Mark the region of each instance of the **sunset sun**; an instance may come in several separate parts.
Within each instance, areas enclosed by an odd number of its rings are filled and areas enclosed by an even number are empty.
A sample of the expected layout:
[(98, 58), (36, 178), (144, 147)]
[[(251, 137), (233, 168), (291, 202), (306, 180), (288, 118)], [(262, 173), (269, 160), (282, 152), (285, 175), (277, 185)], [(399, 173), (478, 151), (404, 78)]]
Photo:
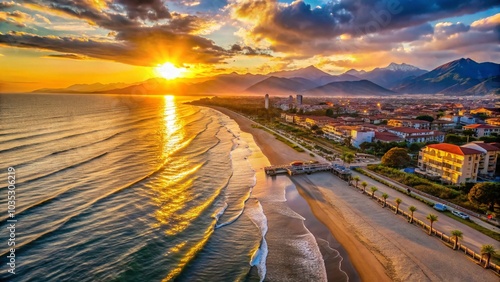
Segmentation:
[(166, 79), (173, 79), (181, 77), (186, 70), (185, 68), (181, 68), (177, 67), (171, 63), (169, 62), (168, 62), (161, 65), (158, 65), (155, 69), (158, 74), (162, 77)]

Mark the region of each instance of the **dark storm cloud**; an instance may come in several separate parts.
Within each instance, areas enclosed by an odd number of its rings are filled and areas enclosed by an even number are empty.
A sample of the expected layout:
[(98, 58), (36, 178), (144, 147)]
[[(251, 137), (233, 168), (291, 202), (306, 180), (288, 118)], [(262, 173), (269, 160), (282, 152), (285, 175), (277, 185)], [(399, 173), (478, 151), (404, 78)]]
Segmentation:
[(161, 0), (116, 0), (112, 2), (116, 5), (120, 5), (124, 7), (130, 19), (136, 19), (138, 18), (144, 20), (148, 19), (154, 21), (162, 19), (167, 19), (171, 17), (170, 13), (166, 6), (165, 1)]

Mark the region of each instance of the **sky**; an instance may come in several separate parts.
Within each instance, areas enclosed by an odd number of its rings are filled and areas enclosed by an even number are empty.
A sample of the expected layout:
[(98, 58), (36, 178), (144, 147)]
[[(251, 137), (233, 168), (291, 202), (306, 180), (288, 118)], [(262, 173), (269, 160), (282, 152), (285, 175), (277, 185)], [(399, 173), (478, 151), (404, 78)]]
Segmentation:
[(324, 1), (316, 0), (292, 1), (253, 0), (38, 0), (0, 1), (0, 92), (24, 92), (46, 87), (54, 88), (83, 83), (136, 82), (163, 75), (159, 66), (167, 64), (169, 70), (178, 69), (183, 77), (200, 77), (232, 72), (245, 73), (265, 73), (281, 70), (289, 70), (313, 65), (332, 74), (340, 74), (350, 69), (365, 70), (386, 66), (393, 62), (410, 64), (429, 71), (444, 63), (464, 57), (480, 62), (500, 62), (500, 2), (496, 0), (349, 0)]

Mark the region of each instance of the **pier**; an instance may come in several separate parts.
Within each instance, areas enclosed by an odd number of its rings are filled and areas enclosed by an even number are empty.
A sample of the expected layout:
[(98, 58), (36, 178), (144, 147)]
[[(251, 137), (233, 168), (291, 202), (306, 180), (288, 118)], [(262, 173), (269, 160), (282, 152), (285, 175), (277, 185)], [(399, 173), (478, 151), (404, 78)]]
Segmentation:
[(287, 174), (291, 176), (295, 175), (304, 174), (309, 174), (317, 172), (329, 171), (341, 178), (347, 181), (350, 177), (351, 173), (350, 169), (340, 165), (331, 163), (305, 162), (292, 162), (291, 164), (285, 165), (277, 165), (269, 166), (264, 168), (266, 175), (274, 176), (280, 174)]

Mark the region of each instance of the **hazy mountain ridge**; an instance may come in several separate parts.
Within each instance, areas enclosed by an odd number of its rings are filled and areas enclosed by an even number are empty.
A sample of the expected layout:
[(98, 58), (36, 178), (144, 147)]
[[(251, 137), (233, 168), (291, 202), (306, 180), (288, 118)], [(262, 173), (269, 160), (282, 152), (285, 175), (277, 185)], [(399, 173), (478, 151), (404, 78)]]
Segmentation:
[(353, 75), (359, 77), (359, 78), (369, 80), (377, 84), (386, 88), (391, 88), (398, 85), (408, 77), (416, 77), (428, 72), (414, 66), (403, 63), (402, 64), (390, 63), (387, 67), (383, 68), (376, 68), (368, 72), (364, 71), (350, 70), (344, 74)]
[(358, 81), (347, 81), (333, 82), (310, 90), (305, 92), (305, 94), (319, 96), (382, 96), (393, 95), (398, 94), (372, 82), (367, 80), (362, 80)]
[(205, 94), (252, 94), (261, 95), (266, 93), (277, 95), (287, 95), (301, 92), (312, 95), (359, 95), (374, 96), (400, 94), (434, 94), (457, 95), (477, 95), (500, 94), (500, 64), (488, 62), (478, 63), (470, 59), (460, 59), (442, 65), (429, 72), (407, 64), (390, 63), (386, 68), (376, 68), (371, 71), (359, 71), (352, 69), (340, 75), (331, 75), (313, 66), (289, 71), (272, 72), (266, 75), (256, 74), (241, 74), (233, 73), (201, 78), (182, 78), (174, 80), (168, 80), (161, 78), (155, 78), (136, 83), (86, 84), (76, 84), (66, 88), (56, 89), (44, 88), (32, 92), (41, 93), (99, 93), (122, 94), (184, 94), (188, 95)]

